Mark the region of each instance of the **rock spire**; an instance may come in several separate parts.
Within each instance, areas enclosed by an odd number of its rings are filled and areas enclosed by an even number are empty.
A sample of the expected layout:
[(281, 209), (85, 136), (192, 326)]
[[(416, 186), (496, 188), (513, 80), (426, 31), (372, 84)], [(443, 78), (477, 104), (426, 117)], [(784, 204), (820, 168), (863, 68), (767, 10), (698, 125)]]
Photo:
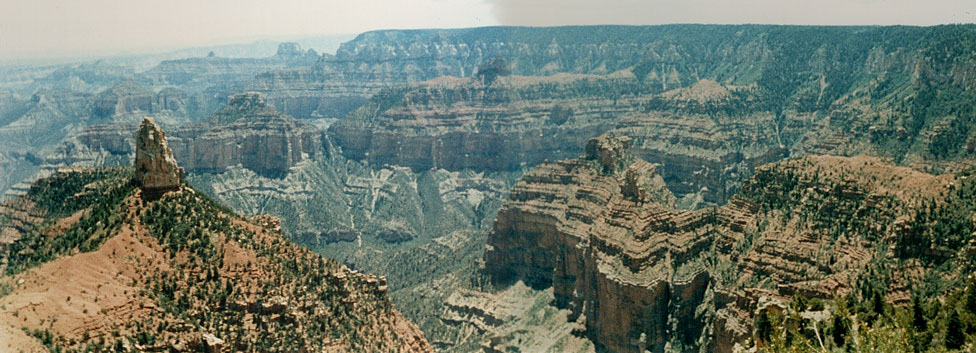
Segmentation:
[(137, 180), (144, 192), (150, 195), (160, 195), (168, 191), (179, 189), (181, 180), (184, 174), (183, 169), (178, 167), (172, 152), (166, 141), (165, 134), (152, 118), (146, 117), (140, 125), (136, 139), (135, 171)]

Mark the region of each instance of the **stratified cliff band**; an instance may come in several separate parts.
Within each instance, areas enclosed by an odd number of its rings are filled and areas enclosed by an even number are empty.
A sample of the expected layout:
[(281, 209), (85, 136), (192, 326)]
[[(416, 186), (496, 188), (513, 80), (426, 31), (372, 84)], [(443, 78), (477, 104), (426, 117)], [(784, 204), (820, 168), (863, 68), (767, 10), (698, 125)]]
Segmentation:
[[(556, 306), (571, 310), (570, 319), (585, 324), (586, 334), (599, 348), (614, 351), (673, 351), (702, 350), (727, 352), (752, 337), (753, 319), (771, 303), (787, 304), (794, 295), (823, 300), (876, 291), (884, 292), (892, 303), (907, 303), (921, 278), (944, 278), (939, 281), (925, 280), (927, 289), (938, 293), (950, 289), (966, 279), (973, 264), (967, 259), (975, 244), (965, 240), (969, 233), (951, 231), (956, 227), (974, 229), (971, 219), (973, 182), (950, 175), (934, 176), (902, 167), (894, 167), (875, 157), (804, 157), (763, 166), (725, 206), (691, 211), (673, 209), (673, 198), (652, 166), (629, 154), (630, 138), (606, 135), (588, 142), (585, 157), (545, 164), (531, 170), (514, 186), (509, 199), (502, 207), (490, 234), (484, 256), (486, 272), (501, 286), (521, 281), (537, 288), (553, 287)], [(962, 216), (935, 231), (926, 214), (940, 214), (954, 207)], [(945, 205), (934, 208), (930, 202), (944, 198)]]

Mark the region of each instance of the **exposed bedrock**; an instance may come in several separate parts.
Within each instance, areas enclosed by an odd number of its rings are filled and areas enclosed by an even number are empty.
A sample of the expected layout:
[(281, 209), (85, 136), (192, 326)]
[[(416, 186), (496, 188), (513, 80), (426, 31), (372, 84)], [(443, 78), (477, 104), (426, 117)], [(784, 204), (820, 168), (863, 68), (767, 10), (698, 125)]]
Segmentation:
[[(470, 77), (477, 75), (479, 65), (498, 57), (506, 58), (513, 74), (540, 76), (564, 73), (605, 75), (640, 65), (641, 81), (656, 90), (662, 91), (691, 84), (699, 78), (698, 66), (705, 71), (711, 70), (715, 63), (753, 63), (761, 58), (759, 28), (747, 28), (736, 37), (730, 27), (670, 26), (639, 27), (625, 26), (592, 26), (545, 28), (496, 27), (424, 30), (386, 30), (366, 32), (341, 45), (334, 57), (325, 57), (310, 67), (289, 68), (258, 75), (246, 88), (267, 94), (271, 103), (286, 113), (300, 118), (319, 117), (339, 117), (357, 107), (384, 88), (428, 80), (443, 76)], [(726, 45), (719, 49), (700, 51), (695, 45), (711, 35)], [(684, 60), (709, 62), (701, 65), (685, 65)]]
[[(373, 97), (365, 106), (329, 127), (329, 133), (346, 157), (376, 165), (401, 165), (417, 170), (440, 168), (451, 170), (468, 169), (498, 171), (514, 170), (544, 162), (578, 155), (587, 140), (612, 128), (613, 118), (631, 111), (636, 104), (636, 81), (624, 74), (609, 76), (565, 75), (545, 78), (529, 77), (500, 77), (490, 88), (475, 79), (445, 77), (407, 88), (388, 90)], [(616, 97), (604, 97), (602, 91), (623, 91)]]
[[(272, 97), (298, 98), (326, 94), (336, 97), (372, 96), (371, 101), (333, 126), (330, 132), (347, 157), (376, 164), (404, 165), (417, 169), (490, 169), (526, 166), (580, 155), (585, 140), (608, 130), (635, 138), (635, 155), (653, 163), (684, 206), (726, 203), (756, 166), (788, 157), (809, 154), (857, 155), (868, 154), (894, 158), (897, 163), (940, 171), (958, 171), (973, 163), (972, 143), (960, 131), (970, 131), (969, 124), (939, 110), (925, 108), (926, 117), (919, 116), (925, 106), (970, 110), (946, 98), (971, 87), (969, 55), (950, 61), (935, 61), (926, 53), (944, 51), (951, 41), (930, 40), (949, 32), (959, 39), (970, 34), (970, 27), (837, 29), (754, 26), (710, 26), (678, 25), (645, 27), (485, 28), (454, 30), (368, 32), (343, 45), (338, 54), (302, 71), (273, 72), (255, 84), (282, 83), (279, 88), (259, 88)], [(499, 54), (506, 60), (513, 76), (501, 77), (487, 88), (476, 77), (477, 66)], [(445, 75), (464, 77), (468, 81), (443, 79)], [(410, 89), (379, 89), (407, 84)], [(858, 45), (854, 43), (891, 43), (887, 45)]]
[[(327, 153), (328, 147), (324, 131), (285, 115), (267, 105), (259, 94), (249, 93), (231, 97), (225, 107), (214, 114), (207, 120), (170, 129), (168, 140), (173, 153), (187, 171), (196, 172), (219, 172), (238, 165), (267, 177), (280, 177), (288, 173), (289, 169), (298, 163)], [(68, 164), (97, 165), (125, 164), (134, 149), (135, 140), (126, 131), (132, 128), (127, 125), (95, 126), (88, 128), (72, 139), (67, 140), (48, 158), (51, 163)]]
[(139, 128), (136, 139), (135, 160), (134, 166), (136, 179), (145, 192), (163, 192), (180, 188), (180, 182), (184, 175), (183, 169), (178, 167), (172, 151), (168, 145), (165, 134), (159, 126), (152, 119), (147, 117), (143, 121)]
[[(614, 351), (627, 351), (639, 348), (661, 351), (669, 340), (669, 316), (683, 306), (696, 307), (700, 305), (708, 279), (701, 271), (674, 271), (688, 259), (672, 262), (665, 259), (681, 255), (690, 249), (709, 246), (709, 238), (681, 237), (672, 240), (659, 233), (648, 238), (635, 237), (635, 230), (672, 228), (670, 210), (663, 205), (674, 205), (674, 198), (653, 166), (630, 155), (630, 138), (605, 135), (589, 142), (583, 158), (542, 165), (529, 172), (513, 189), (510, 200), (501, 209), (490, 235), (485, 256), (487, 270), (499, 284), (521, 279), (536, 288), (553, 287), (557, 306), (571, 308), (573, 318), (584, 321), (590, 338), (601, 347)], [(682, 324), (691, 331), (691, 342), (699, 335), (702, 324), (692, 320)]]
[[(802, 149), (791, 152), (790, 148), (783, 144), (780, 134), (775, 128), (774, 115), (764, 112), (758, 112), (745, 117), (723, 117), (698, 114), (687, 114), (653, 111), (639, 112), (625, 116), (616, 123), (612, 133), (634, 137), (633, 153), (639, 158), (654, 163), (671, 191), (678, 195), (692, 195), (700, 192), (704, 201), (720, 204), (731, 198), (742, 181), (750, 175), (755, 167), (789, 157), (791, 153), (805, 153)], [(805, 122), (792, 129), (783, 131), (790, 133), (811, 127)]]
[(322, 131), (312, 126), (285, 115), (266, 105), (259, 94), (249, 93), (232, 97), (226, 106), (206, 121), (189, 125), (175, 131), (171, 143), (176, 154), (184, 157), (180, 158), (188, 170), (197, 171), (221, 171), (230, 166), (241, 165), (262, 175), (280, 177), (286, 174), (290, 168), (299, 162), (322, 154), (325, 150), (325, 138)]
[[(727, 353), (751, 334), (752, 320), (761, 300), (787, 300), (794, 295), (825, 299), (846, 295), (868, 282), (884, 288), (892, 302), (908, 302), (913, 282), (927, 271), (944, 271), (913, 258), (894, 266), (878, 267), (873, 260), (898, 256), (912, 227), (910, 217), (926, 198), (944, 194), (956, 178), (951, 175), (935, 176), (888, 164), (878, 158), (810, 156), (763, 165), (743, 185), (742, 190), (725, 205), (691, 211), (674, 209), (675, 200), (654, 166), (628, 153), (629, 138), (607, 134), (588, 143), (584, 157), (543, 164), (527, 172), (511, 191), (510, 198), (499, 211), (485, 248), (485, 271), (502, 287), (520, 280), (537, 289), (552, 287), (556, 306), (571, 310), (570, 319), (585, 325), (587, 335), (599, 348), (609, 351), (680, 351), (705, 349)], [(967, 249), (939, 249), (951, 262)], [(879, 284), (877, 273), (887, 273)]]
[[(649, 95), (630, 72), (620, 72), (609, 75), (556, 75), (549, 77), (500, 76), (490, 87), (475, 79), (445, 77), (401, 88), (383, 91), (364, 106), (329, 128), (329, 135), (347, 158), (365, 161), (374, 165), (401, 165), (417, 170), (431, 169), (509, 171), (583, 154), (586, 141), (607, 131), (632, 137), (635, 155), (654, 164), (672, 191), (680, 196), (692, 195), (683, 205), (725, 202), (757, 165), (787, 157), (792, 151), (782, 143), (771, 112), (747, 110), (740, 115), (711, 115), (653, 110), (667, 104), (692, 104), (689, 99), (717, 106), (735, 105), (756, 97), (760, 93), (748, 87), (724, 86), (705, 79), (689, 88), (669, 91), (661, 95)], [(809, 121), (800, 121), (786, 133), (809, 128)]]
[(91, 121), (104, 123), (119, 120), (128, 121), (124, 117), (136, 114), (142, 114), (176, 116), (184, 121), (192, 108), (189, 96), (184, 92), (175, 88), (166, 88), (157, 93), (147, 86), (140, 85), (134, 81), (127, 79), (113, 87), (98, 94), (92, 102), (91, 115)]

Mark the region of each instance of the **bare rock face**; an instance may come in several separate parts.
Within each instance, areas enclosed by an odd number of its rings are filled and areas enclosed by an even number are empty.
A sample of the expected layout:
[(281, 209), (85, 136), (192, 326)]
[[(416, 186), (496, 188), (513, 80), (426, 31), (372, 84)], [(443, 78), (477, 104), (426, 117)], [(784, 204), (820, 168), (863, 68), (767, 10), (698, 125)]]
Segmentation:
[(607, 174), (614, 174), (631, 163), (633, 158), (630, 152), (633, 140), (629, 137), (623, 136), (617, 137), (611, 134), (606, 134), (588, 141), (585, 150), (585, 158), (589, 160), (594, 160), (598, 162), (603, 172)]
[[(238, 165), (264, 176), (273, 177), (283, 177), (299, 162), (328, 154), (329, 143), (322, 130), (286, 115), (267, 105), (261, 95), (253, 93), (232, 96), (224, 108), (216, 112), (207, 120), (178, 127), (170, 131), (166, 142), (185, 170), (192, 172), (220, 172)], [(101, 125), (87, 128), (75, 137), (67, 141), (48, 157), (52, 161), (70, 165), (123, 165), (131, 163), (131, 154), (136, 144), (130, 131), (135, 125)]]
[[(538, 78), (512, 76), (500, 77), (489, 87), (474, 79), (441, 78), (397, 90), (389, 90), (376, 95), (362, 108), (330, 126), (329, 136), (347, 158), (366, 161), (373, 165), (400, 165), (419, 171), (431, 169), (506, 171), (517, 170), (549, 160), (571, 158), (580, 155), (589, 137), (598, 136), (613, 127), (613, 117), (627, 113), (637, 105), (639, 86), (632, 76), (619, 74), (606, 76), (578, 75)], [(596, 94), (609, 89), (628, 93), (615, 100)]]
[(628, 155), (628, 140), (606, 135), (588, 142), (585, 157), (544, 164), (528, 172), (513, 188), (510, 198), (499, 211), (485, 250), (485, 269), (496, 283), (505, 285), (520, 281), (539, 289), (552, 287), (556, 305), (571, 311), (570, 319), (585, 325), (587, 335), (599, 349), (610, 351), (706, 351), (728, 352), (749, 337), (756, 313), (762, 309), (763, 298), (787, 301), (794, 295), (825, 299), (851, 294), (866, 279), (883, 273), (891, 279), (882, 284), (890, 301), (905, 303), (911, 298), (911, 285), (922, 273), (940, 270), (910, 261), (884, 269), (871, 267), (878, 257), (908, 256), (898, 250), (907, 225), (900, 219), (909, 219), (925, 198), (943, 194), (953, 183), (954, 175), (935, 176), (887, 164), (878, 158), (810, 156), (763, 166), (725, 206), (695, 210), (680, 210), (667, 206), (668, 194), (653, 165)]
[(89, 124), (113, 124), (117, 123), (136, 124), (142, 116), (151, 115), (162, 123), (184, 123), (191, 109), (190, 97), (182, 90), (170, 87), (156, 93), (151, 88), (130, 79), (126, 79), (120, 83), (96, 95), (91, 104), (91, 115)]
[(175, 153), (190, 171), (219, 172), (238, 164), (259, 174), (270, 177), (282, 177), (299, 162), (322, 155), (326, 150), (326, 138), (321, 130), (284, 114), (266, 104), (263, 96), (254, 92), (232, 96), (226, 106), (212, 115), (208, 120), (188, 125), (176, 130), (171, 141)]
[(110, 117), (114, 115), (140, 111), (148, 113), (152, 111), (155, 93), (150, 89), (131, 80), (125, 80), (117, 85), (99, 94), (93, 103), (92, 115), (96, 117)]
[[(629, 150), (630, 138), (605, 135), (588, 141), (584, 157), (539, 166), (528, 173), (513, 189), (510, 200), (501, 208), (489, 237), (485, 258), (487, 272), (499, 283), (521, 280), (535, 288), (553, 287), (556, 305), (571, 310), (570, 318), (584, 325), (588, 336), (598, 347), (611, 351), (662, 351), (671, 338), (673, 323), (689, 333), (681, 339), (695, 341), (703, 328), (702, 319), (693, 311), (702, 302), (710, 277), (690, 254), (710, 246), (710, 238), (697, 236), (693, 230), (670, 236), (667, 231), (693, 227), (704, 220), (705, 214), (670, 209), (675, 200), (651, 164), (633, 157)], [(692, 310), (680, 320), (672, 319), (678, 310)]]
[(152, 118), (146, 117), (140, 125), (136, 139), (136, 153), (135, 162), (136, 178), (144, 192), (160, 193), (180, 188), (180, 181), (183, 176), (183, 169), (178, 167), (172, 151), (167, 144), (165, 134)]
[[(419, 171), (427, 169), (509, 171), (584, 154), (593, 159), (610, 158), (616, 153), (613, 147), (585, 151), (588, 139), (606, 133), (631, 137), (634, 155), (656, 165), (658, 172), (676, 195), (686, 198), (685, 203), (725, 203), (755, 166), (785, 158), (790, 152), (783, 139), (769, 138), (778, 134), (792, 136), (810, 129), (811, 121), (800, 121), (776, 130), (775, 115), (753, 107), (749, 102), (756, 99), (758, 91), (749, 87), (703, 83), (686, 94), (681, 90), (666, 94), (654, 94), (633, 75), (626, 73), (613, 73), (604, 75), (562, 74), (544, 77), (514, 76), (499, 77), (489, 88), (473, 79), (443, 77), (377, 93), (366, 105), (329, 126), (329, 137), (345, 157), (375, 165), (401, 165)], [(716, 116), (705, 114), (696, 106), (701, 102), (682, 100), (687, 96), (708, 98), (709, 109), (741, 112), (735, 116)], [(724, 98), (721, 92), (734, 92), (736, 96)], [(707, 96), (709, 86), (720, 92)], [(608, 173), (617, 167), (605, 165)]]

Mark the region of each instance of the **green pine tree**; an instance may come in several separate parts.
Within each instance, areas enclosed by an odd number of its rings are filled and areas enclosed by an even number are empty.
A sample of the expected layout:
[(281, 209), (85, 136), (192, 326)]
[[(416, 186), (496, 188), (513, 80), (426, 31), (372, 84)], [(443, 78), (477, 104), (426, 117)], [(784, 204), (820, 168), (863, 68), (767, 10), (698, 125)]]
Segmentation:
[(965, 341), (965, 336), (960, 318), (958, 312), (954, 308), (950, 308), (948, 320), (947, 321), (945, 343), (946, 348), (951, 349), (958, 349), (962, 347)]

